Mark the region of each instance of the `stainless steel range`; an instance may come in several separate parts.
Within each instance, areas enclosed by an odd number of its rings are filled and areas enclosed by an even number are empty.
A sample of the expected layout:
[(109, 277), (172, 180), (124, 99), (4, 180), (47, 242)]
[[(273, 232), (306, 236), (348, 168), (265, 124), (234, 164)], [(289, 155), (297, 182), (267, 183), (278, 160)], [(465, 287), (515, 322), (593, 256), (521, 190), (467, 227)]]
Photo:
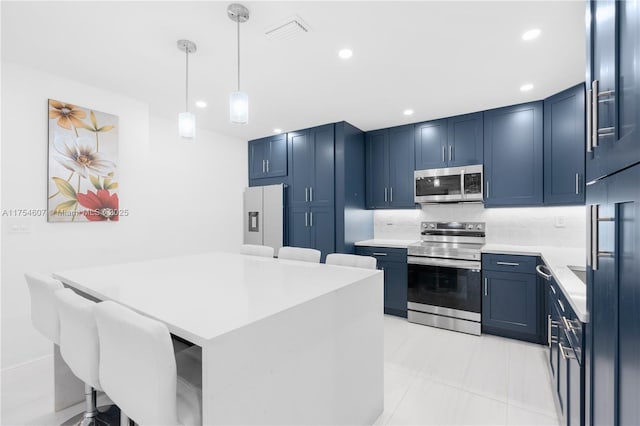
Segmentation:
[(477, 335), (481, 335), (481, 248), (485, 241), (485, 222), (422, 222), (421, 227), (421, 242), (408, 246), (408, 321)]

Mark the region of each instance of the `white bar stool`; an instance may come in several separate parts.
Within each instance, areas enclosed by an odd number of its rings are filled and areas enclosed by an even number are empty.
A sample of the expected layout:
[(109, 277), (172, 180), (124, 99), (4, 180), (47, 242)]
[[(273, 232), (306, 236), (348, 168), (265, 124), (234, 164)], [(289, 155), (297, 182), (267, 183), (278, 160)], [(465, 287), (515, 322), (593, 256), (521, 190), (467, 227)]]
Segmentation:
[(165, 324), (139, 314), (114, 302), (106, 301), (99, 304), (94, 308), (100, 344), (100, 359), (99, 378), (102, 387), (108, 395), (122, 410), (123, 425), (128, 422), (126, 416), (140, 425), (171, 425), (198, 426), (202, 424), (202, 376), (201, 347), (195, 346), (174, 355), (170, 334)]
[(278, 253), (278, 258), (281, 259), (318, 263), (320, 262), (321, 254), (319, 250), (309, 248), (291, 247), (281, 247)]
[(94, 310), (96, 303), (78, 295), (69, 288), (56, 291), (55, 295), (60, 322), (60, 351), (63, 358), (73, 373), (85, 383), (85, 412), (79, 426), (115, 425), (119, 423), (120, 415), (119, 409), (114, 405), (101, 407), (102, 411), (97, 408), (97, 391), (102, 391), (99, 379), (99, 344), (97, 327), (95, 321)]
[(241, 246), (240, 252), (241, 254), (257, 256), (263, 257), (274, 258), (274, 251), (273, 247), (261, 245), (245, 244)]
[(369, 269), (376, 269), (377, 263), (377, 258), (370, 256), (365, 256), (349, 254), (337, 253), (333, 253), (327, 255), (325, 262), (327, 264), (342, 266), (355, 267)]

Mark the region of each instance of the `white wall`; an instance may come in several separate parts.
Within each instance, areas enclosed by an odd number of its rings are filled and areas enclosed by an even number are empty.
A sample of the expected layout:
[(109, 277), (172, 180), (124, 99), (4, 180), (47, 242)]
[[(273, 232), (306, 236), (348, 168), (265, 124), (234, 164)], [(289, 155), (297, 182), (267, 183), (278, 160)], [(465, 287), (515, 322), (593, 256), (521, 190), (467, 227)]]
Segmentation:
[(374, 214), (374, 237), (381, 239), (420, 239), (420, 222), (425, 221), (469, 221), (486, 222), (486, 242), (499, 244), (538, 245), (583, 248), (586, 243), (586, 211), (585, 206), (520, 208), (499, 208), (485, 209), (482, 204), (470, 203), (468, 204), (455, 204), (423, 205), (422, 209), (410, 210), (377, 210)]
[[(147, 105), (132, 98), (17, 65), (2, 62), (2, 209), (47, 209), (47, 99), (51, 98), (69, 102), (119, 116), (119, 189), (120, 209), (129, 209), (130, 215), (112, 223), (46, 223), (46, 216), (21, 219), (2, 217), (2, 289), (2, 369), (51, 354), (51, 345), (34, 330), (30, 324), (28, 291), (23, 277), (25, 271), (50, 272), (110, 263), (215, 250), (237, 250), (241, 242), (242, 189), (247, 185), (247, 149), (244, 141), (198, 129), (196, 142), (181, 140), (177, 135), (177, 121), (150, 116)], [(31, 233), (8, 233), (8, 226), (16, 223), (30, 225)]]

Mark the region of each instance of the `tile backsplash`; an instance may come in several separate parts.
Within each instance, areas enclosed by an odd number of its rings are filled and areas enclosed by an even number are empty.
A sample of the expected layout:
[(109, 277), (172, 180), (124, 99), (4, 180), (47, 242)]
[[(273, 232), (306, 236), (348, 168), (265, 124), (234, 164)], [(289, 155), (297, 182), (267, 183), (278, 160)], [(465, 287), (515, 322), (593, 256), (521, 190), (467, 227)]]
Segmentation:
[(474, 221), (486, 223), (486, 243), (498, 244), (538, 245), (579, 248), (586, 247), (586, 210), (585, 206), (521, 208), (501, 208), (485, 209), (481, 203), (469, 203), (467, 204), (451, 204), (423, 205), (421, 209), (411, 210), (375, 210), (374, 215), (374, 238), (379, 239), (420, 239), (419, 226), (422, 221)]

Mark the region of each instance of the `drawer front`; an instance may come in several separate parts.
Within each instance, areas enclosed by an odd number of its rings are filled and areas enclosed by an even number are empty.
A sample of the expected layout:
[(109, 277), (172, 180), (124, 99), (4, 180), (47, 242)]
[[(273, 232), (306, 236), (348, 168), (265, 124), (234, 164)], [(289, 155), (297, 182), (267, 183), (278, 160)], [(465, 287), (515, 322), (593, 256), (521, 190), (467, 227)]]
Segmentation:
[(369, 246), (356, 246), (355, 250), (357, 255), (370, 256), (375, 257), (380, 262), (400, 262), (407, 263), (407, 249), (399, 248), (373, 247)]
[(489, 270), (507, 272), (529, 273), (536, 274), (535, 269), (537, 262), (537, 258), (532, 256), (507, 255), (493, 254), (482, 254), (482, 266), (483, 270)]
[(565, 338), (567, 350), (572, 350), (581, 366), (582, 364), (582, 357), (583, 325), (577, 318), (568, 301), (555, 282), (550, 282), (550, 291), (552, 296), (550, 301), (554, 306), (559, 315), (558, 322), (558, 328)]

